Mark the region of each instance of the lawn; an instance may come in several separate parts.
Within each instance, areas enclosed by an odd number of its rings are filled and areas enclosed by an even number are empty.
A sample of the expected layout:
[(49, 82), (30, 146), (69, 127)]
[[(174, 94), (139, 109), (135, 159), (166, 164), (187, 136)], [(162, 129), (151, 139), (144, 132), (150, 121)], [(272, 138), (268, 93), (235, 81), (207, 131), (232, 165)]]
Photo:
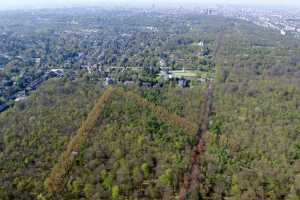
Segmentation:
[(184, 70), (186, 71), (178, 70), (173, 70), (175, 71), (170, 71), (174, 76), (179, 78), (180, 77), (199, 77), (207, 74), (207, 73), (202, 71), (196, 70)]

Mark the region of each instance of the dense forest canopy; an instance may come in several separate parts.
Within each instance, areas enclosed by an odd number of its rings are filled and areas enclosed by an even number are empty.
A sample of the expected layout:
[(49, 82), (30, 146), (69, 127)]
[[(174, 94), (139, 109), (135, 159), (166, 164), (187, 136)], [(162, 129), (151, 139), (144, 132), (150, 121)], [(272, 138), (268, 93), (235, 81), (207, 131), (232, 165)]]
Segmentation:
[(300, 40), (290, 35), (284, 36), (272, 29), (261, 27), (249, 22), (233, 18), (193, 13), (180, 14), (126, 10), (72, 9), (0, 12), (0, 112), (0, 116), (0, 200), (21, 199), (27, 200), (34, 199), (161, 199), (271, 199), (296, 200), (300, 198)]

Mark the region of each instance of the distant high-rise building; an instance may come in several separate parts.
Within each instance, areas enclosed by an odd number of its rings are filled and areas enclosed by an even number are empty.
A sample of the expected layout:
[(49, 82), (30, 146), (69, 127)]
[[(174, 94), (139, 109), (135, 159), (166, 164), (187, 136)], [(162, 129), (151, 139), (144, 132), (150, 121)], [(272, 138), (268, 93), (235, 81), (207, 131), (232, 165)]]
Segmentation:
[(153, 3), (151, 7), (152, 10), (155, 10), (156, 9), (156, 5)]

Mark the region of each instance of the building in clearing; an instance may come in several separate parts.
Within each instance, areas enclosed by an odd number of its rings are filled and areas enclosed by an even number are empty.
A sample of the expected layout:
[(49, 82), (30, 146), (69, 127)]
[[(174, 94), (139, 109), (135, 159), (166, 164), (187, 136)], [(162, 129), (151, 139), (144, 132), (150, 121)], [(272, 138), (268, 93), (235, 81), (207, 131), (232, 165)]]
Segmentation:
[(188, 87), (188, 80), (187, 80), (184, 78), (180, 78), (178, 81), (178, 85), (182, 88), (184, 88)]
[(281, 35), (285, 36), (286, 35), (286, 31), (282, 30), (280, 31)]
[(111, 77), (106, 77), (105, 80), (104, 84), (105, 86), (112, 85), (114, 81), (113, 80)]
[(63, 77), (64, 75), (64, 70), (62, 69), (51, 69), (49, 73), (50, 75), (58, 77)]
[(201, 41), (197, 44), (201, 47), (204, 47), (204, 43), (205, 42)]
[(173, 77), (172, 73), (169, 72), (165, 70), (161, 70), (159, 74), (160, 77), (167, 81), (173, 78)]

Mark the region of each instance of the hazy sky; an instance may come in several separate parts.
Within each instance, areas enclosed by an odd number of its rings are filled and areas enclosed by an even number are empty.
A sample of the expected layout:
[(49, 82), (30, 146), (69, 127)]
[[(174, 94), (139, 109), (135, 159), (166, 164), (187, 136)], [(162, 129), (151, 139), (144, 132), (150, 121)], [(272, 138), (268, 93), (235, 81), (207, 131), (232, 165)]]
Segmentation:
[(135, 5), (147, 4), (166, 5), (171, 3), (173, 4), (178, 4), (183, 5), (192, 3), (205, 4), (209, 3), (210, 4), (214, 3), (225, 4), (247, 4), (254, 5), (252, 4), (267, 5), (274, 5), (295, 6), (300, 7), (300, 0), (0, 0), (0, 9), (15, 8), (28, 8), (51, 7), (71, 6), (82, 5), (122, 5), (126, 4)]

